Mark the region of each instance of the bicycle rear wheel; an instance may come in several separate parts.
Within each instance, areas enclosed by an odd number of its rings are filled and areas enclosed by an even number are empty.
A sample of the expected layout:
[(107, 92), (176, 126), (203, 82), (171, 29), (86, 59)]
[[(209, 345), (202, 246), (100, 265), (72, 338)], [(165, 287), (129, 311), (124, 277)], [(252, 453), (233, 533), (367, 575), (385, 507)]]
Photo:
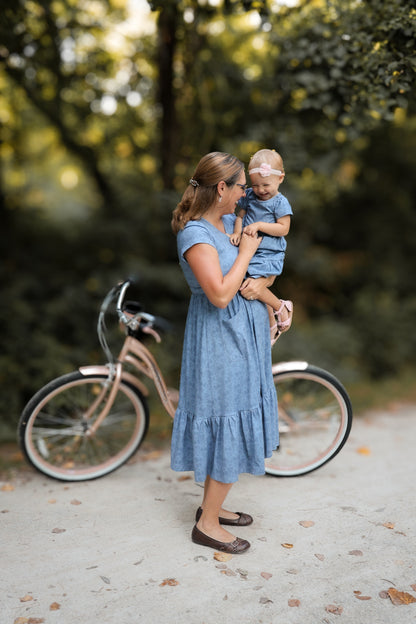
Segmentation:
[(350, 400), (344, 387), (333, 375), (322, 369), (309, 365), (305, 362), (289, 363), (273, 365), (274, 380), (278, 395), (280, 446), (265, 463), (266, 473), (277, 476), (300, 476), (321, 467), (337, 455), (345, 443), (350, 433), (352, 422), (352, 409)]
[(88, 434), (90, 427), (104, 406), (108, 392), (89, 420), (84, 415), (100, 393), (108, 378), (104, 375), (83, 375), (78, 370), (52, 381), (36, 393), (24, 409), (19, 424), (19, 438), (22, 449), (28, 461), (39, 471), (53, 478), (65, 481), (81, 481), (101, 477), (115, 470), (127, 461), (138, 449), (147, 431), (149, 418), (147, 402), (139, 390), (125, 381), (121, 382), (119, 390), (109, 413), (93, 435)]

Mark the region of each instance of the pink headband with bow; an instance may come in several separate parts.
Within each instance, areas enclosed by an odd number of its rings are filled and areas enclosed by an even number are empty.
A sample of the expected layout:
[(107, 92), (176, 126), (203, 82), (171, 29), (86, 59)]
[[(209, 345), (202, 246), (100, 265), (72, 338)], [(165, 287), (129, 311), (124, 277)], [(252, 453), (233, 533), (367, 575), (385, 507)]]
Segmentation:
[(273, 174), (276, 175), (281, 175), (284, 173), (280, 170), (272, 169), (271, 165), (270, 165), (266, 163), (262, 163), (260, 166), (249, 170), (249, 174), (259, 173), (262, 177), (267, 177)]

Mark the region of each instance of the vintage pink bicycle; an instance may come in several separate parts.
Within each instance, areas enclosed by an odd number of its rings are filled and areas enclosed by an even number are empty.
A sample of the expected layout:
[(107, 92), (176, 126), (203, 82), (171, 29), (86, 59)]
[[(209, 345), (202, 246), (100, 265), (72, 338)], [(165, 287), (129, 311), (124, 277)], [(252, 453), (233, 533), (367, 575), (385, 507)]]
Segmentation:
[[(142, 310), (139, 302), (125, 301), (126, 292), (132, 281), (127, 280), (110, 289), (101, 306), (97, 327), (98, 338), (107, 358), (107, 364), (85, 366), (50, 381), (33, 396), (22, 412), (18, 432), (21, 447), (29, 463), (40, 472), (53, 478), (65, 481), (82, 481), (104, 476), (117, 469), (136, 453), (146, 435), (149, 426), (148, 381), (153, 384), (168, 415), (173, 419), (178, 396), (177, 390), (168, 389), (158, 363), (143, 341), (150, 336), (160, 343), (160, 333), (166, 328), (167, 322)], [(266, 473), (277, 476), (296, 476), (303, 475), (319, 468), (335, 457), (344, 445), (349, 435), (352, 423), (352, 409), (349, 397), (344, 387), (331, 373), (302, 361), (273, 363), (273, 376), (278, 396), (280, 447), (265, 464)], [(105, 314), (114, 301), (120, 323), (126, 336), (118, 357), (114, 358), (106, 338)]]

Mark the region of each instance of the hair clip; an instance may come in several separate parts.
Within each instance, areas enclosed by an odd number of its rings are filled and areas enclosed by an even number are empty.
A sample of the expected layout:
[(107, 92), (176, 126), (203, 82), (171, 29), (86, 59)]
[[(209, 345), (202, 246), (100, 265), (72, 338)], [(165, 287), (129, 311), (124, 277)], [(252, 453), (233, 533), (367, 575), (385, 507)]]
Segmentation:
[(189, 181), (190, 184), (194, 187), (198, 187), (199, 185), (198, 181), (194, 180), (196, 179), (191, 178)]

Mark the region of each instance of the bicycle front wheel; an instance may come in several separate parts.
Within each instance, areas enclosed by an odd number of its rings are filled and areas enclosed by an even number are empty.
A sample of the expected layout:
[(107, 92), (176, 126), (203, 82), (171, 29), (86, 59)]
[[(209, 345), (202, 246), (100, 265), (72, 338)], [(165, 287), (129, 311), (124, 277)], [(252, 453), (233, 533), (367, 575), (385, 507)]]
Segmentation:
[(278, 364), (273, 367), (274, 379), (278, 397), (280, 446), (266, 462), (266, 473), (277, 476), (300, 476), (321, 467), (338, 454), (345, 443), (350, 433), (352, 422), (352, 409), (350, 400), (344, 387), (333, 375), (324, 370), (302, 362)]
[(147, 403), (140, 391), (125, 381), (120, 382), (120, 387), (110, 411), (94, 434), (90, 435), (88, 431), (102, 409), (108, 396), (108, 391), (89, 419), (85, 417), (86, 412), (100, 394), (108, 379), (105, 375), (84, 375), (77, 371), (53, 380), (35, 394), (23, 411), (19, 424), (19, 438), (22, 449), (28, 461), (39, 471), (53, 478), (65, 481), (81, 481), (101, 477), (115, 470), (127, 461), (138, 449), (147, 431), (149, 420)]

